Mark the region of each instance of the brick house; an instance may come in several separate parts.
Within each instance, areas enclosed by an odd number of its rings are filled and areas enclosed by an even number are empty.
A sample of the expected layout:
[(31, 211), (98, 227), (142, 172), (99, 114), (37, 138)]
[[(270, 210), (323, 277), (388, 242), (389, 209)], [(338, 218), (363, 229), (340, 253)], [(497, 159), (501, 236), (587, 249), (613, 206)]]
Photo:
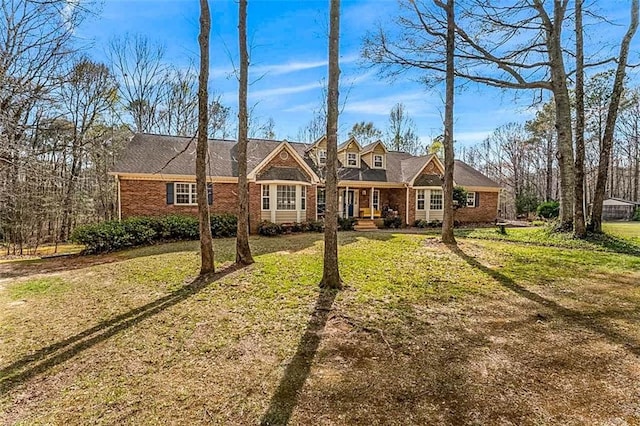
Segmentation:
[[(358, 218), (362, 221), (370, 221), (385, 215), (398, 215), (408, 225), (416, 220), (441, 221), (443, 217), (442, 177), (444, 170), (442, 162), (435, 155), (415, 156), (401, 152), (388, 151), (380, 141), (362, 147), (354, 137), (338, 146), (339, 171), (339, 215)], [(248, 146), (250, 229), (255, 234), (260, 222), (266, 220), (277, 223), (286, 223), (316, 220), (324, 216), (325, 198), (323, 173), (326, 160), (326, 137), (311, 144), (270, 140), (250, 139)], [(137, 133), (124, 149), (110, 174), (116, 177), (118, 195), (118, 214), (120, 218), (145, 215), (197, 214), (195, 187), (195, 142), (190, 138)], [(212, 213), (237, 213), (237, 181), (236, 142), (228, 140), (209, 140), (208, 184), (209, 202)], [(500, 186), (465, 163), (456, 160), (454, 172), (454, 182), (468, 191), (467, 205), (456, 210), (456, 220), (460, 222), (493, 222), (497, 216)]]

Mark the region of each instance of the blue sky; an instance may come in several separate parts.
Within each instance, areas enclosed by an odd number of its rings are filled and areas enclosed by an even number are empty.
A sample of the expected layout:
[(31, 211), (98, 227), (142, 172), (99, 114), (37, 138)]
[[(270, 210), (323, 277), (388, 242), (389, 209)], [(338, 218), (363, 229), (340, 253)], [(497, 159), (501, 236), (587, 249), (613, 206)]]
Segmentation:
[[(327, 72), (328, 1), (249, 0), (248, 28), (251, 57), (249, 101), (258, 120), (274, 119), (277, 137), (295, 140), (298, 130), (311, 119), (313, 110), (319, 107), (322, 95), (322, 81)], [(380, 130), (387, 127), (389, 110), (396, 102), (402, 102), (416, 124), (420, 136), (424, 143), (441, 133), (442, 94), (435, 90), (428, 91), (420, 84), (406, 77), (392, 81), (380, 79), (375, 72), (360, 64), (359, 53), (363, 36), (378, 22), (385, 22), (397, 12), (397, 3), (393, 0), (343, 0), (341, 22), (341, 93), (344, 109), (340, 117), (340, 131), (343, 138), (356, 121), (372, 121)], [(166, 60), (182, 67), (198, 57), (199, 2), (195, 0), (105, 0), (101, 12), (83, 24), (76, 34), (92, 45), (91, 56), (102, 60), (109, 39), (126, 33), (140, 33), (167, 47)], [(455, 137), (460, 146), (480, 143), (494, 128), (511, 121), (524, 121), (532, 116), (531, 97), (523, 94), (514, 100), (513, 93), (479, 86), (469, 86), (457, 94), (455, 116)], [(237, 102), (237, 81), (231, 74), (237, 59), (237, 2), (230, 0), (212, 0), (211, 71), (210, 89), (221, 95), (224, 104), (235, 107)], [(626, 1), (598, 2), (598, 6), (616, 11), (614, 18), (624, 24), (627, 20)], [(620, 26), (613, 33), (625, 31)]]

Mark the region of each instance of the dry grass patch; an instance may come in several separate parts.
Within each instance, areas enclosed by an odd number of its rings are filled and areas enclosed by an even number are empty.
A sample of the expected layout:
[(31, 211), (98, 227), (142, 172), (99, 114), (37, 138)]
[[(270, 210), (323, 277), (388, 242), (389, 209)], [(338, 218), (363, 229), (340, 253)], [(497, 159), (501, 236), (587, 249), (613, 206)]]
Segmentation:
[[(640, 326), (638, 317), (640, 258), (619, 253), (466, 239), (454, 250), (423, 235), (380, 233), (341, 233), (340, 262), (346, 289), (336, 294), (318, 291), (322, 260), (321, 234), (251, 239), (257, 263), (244, 269), (222, 268), (218, 275), (195, 281), (198, 266), (197, 243), (179, 243), (143, 248), (106, 256), (5, 264), (0, 267), (0, 423), (217, 424), (400, 424), (632, 424), (640, 422)], [(219, 267), (233, 260), (234, 239), (216, 241)]]

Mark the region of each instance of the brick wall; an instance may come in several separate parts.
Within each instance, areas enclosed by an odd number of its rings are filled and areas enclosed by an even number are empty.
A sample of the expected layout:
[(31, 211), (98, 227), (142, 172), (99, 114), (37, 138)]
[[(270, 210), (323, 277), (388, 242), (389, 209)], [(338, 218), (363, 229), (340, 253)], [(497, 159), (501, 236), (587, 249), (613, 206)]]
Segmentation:
[(260, 222), (261, 218), (261, 185), (251, 182), (249, 184), (249, 221), (250, 233), (255, 234), (258, 232), (258, 226)]
[[(135, 216), (157, 216), (175, 214), (197, 215), (197, 206), (185, 206), (166, 203), (166, 187), (167, 181), (135, 180), (120, 180), (121, 208), (123, 218)], [(237, 191), (237, 184), (229, 183), (215, 183), (213, 187), (214, 201), (210, 211), (214, 213), (236, 213), (238, 204)]]
[(493, 222), (497, 216), (498, 200), (499, 194), (496, 192), (478, 192), (479, 196), (479, 206), (475, 207), (467, 207), (456, 210), (455, 215), (455, 220), (463, 223), (486, 222)]

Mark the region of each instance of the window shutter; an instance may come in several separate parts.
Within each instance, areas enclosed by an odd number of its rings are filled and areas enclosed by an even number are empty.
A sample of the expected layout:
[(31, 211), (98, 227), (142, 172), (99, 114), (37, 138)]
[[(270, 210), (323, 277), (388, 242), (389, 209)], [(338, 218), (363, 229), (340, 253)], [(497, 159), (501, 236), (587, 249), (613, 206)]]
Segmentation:
[(207, 191), (208, 205), (212, 205), (213, 203), (213, 183), (207, 183)]
[(480, 194), (481, 193), (477, 192), (475, 194), (475, 206), (476, 208), (480, 206)]
[(169, 205), (174, 204), (174, 184), (173, 182), (169, 182), (167, 183), (166, 184), (166, 203)]

